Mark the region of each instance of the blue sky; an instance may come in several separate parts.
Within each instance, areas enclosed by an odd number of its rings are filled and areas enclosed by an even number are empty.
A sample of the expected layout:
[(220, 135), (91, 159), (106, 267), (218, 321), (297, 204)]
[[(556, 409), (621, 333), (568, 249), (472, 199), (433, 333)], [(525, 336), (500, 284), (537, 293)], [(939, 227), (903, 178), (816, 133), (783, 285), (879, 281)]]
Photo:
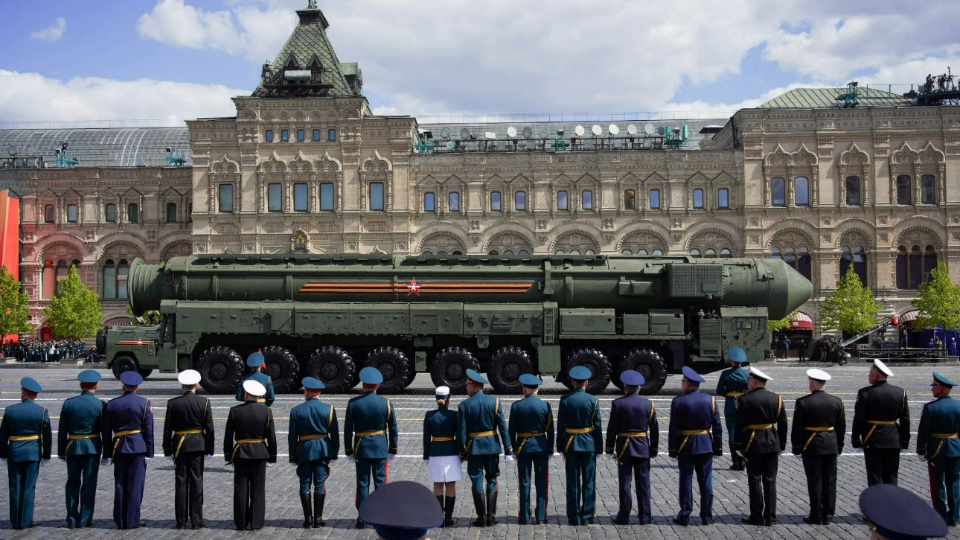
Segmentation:
[[(431, 3), (400, 0), (318, 0), (331, 24), (329, 33), (341, 61), (358, 61), (364, 71), (364, 92), (375, 111), (387, 114), (439, 115), (450, 114), (688, 112), (692, 115), (722, 115), (742, 107), (754, 106), (790, 88), (800, 86), (840, 86), (855, 77), (863, 83), (917, 83), (928, 73), (960, 66), (960, 33), (956, 33), (956, 10), (952, 2), (933, 0), (918, 5), (887, 0), (834, 2), (827, 0), (676, 0), (668, 4), (634, 0), (491, 0), (481, 3), (459, 0)], [(233, 114), (231, 96), (249, 93), (256, 86), (262, 62), (273, 58), (296, 23), (295, 9), (305, 7), (307, 0), (34, 0), (5, 3), (0, 33), (4, 37), (0, 57), (0, 121), (83, 121), (107, 119), (182, 119)]]

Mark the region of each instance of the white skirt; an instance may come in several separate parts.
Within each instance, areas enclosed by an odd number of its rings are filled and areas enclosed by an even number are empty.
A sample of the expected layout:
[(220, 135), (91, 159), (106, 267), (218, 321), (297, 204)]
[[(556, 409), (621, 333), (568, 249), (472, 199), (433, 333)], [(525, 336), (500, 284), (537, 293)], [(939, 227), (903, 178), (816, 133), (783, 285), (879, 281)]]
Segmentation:
[(454, 482), (462, 480), (462, 471), (461, 462), (459, 456), (438, 456), (429, 458), (428, 467), (428, 478), (430, 482), (439, 483)]

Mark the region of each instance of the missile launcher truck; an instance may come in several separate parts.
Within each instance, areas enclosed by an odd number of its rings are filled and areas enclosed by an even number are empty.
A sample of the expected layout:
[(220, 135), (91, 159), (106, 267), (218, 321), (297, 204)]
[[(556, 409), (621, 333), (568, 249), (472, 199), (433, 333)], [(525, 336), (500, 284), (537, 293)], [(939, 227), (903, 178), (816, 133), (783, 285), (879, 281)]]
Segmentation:
[(398, 393), (410, 384), (417, 373), (430, 373), (433, 382), (463, 393), (467, 368), (484, 372), (499, 393), (520, 392), (519, 375), (526, 373), (550, 375), (569, 387), (568, 368), (583, 364), (594, 373), (587, 390), (598, 394), (611, 382), (620, 387), (619, 372), (633, 368), (645, 376), (644, 395), (658, 392), (669, 375), (689, 366), (703, 374), (724, 368), (724, 352), (735, 345), (745, 349), (749, 361), (760, 361), (769, 343), (766, 320), (783, 318), (812, 297), (812, 283), (782, 261), (765, 259), (701, 259), (684, 256), (635, 257), (631, 256), (444, 256), (434, 257), (359, 255), (221, 255), (174, 257), (161, 266), (134, 260), (128, 277), (129, 301), (135, 315), (154, 309), (162, 315), (158, 325), (110, 327), (97, 341), (116, 377), (126, 370), (173, 372), (192, 368), (202, 373), (202, 387), (213, 393), (233, 393), (244, 370), (244, 357), (260, 350), (278, 392), (298, 390), (301, 377), (313, 376), (324, 382), (328, 392), (345, 392), (357, 384), (360, 368), (373, 365), (383, 373), (382, 393)]

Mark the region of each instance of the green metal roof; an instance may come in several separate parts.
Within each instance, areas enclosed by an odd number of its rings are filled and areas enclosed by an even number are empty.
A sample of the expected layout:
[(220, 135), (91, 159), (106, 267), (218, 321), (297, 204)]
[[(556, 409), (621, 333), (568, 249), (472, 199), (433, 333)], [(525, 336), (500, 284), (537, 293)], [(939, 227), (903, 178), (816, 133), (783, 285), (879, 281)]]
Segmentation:
[[(797, 88), (789, 91), (763, 104), (758, 108), (794, 108), (805, 109), (836, 108), (842, 105), (842, 101), (837, 101), (837, 96), (849, 92), (848, 88)], [(858, 98), (859, 107), (893, 107), (914, 105), (913, 101), (907, 99), (898, 94), (892, 93), (871, 88), (860, 87)]]

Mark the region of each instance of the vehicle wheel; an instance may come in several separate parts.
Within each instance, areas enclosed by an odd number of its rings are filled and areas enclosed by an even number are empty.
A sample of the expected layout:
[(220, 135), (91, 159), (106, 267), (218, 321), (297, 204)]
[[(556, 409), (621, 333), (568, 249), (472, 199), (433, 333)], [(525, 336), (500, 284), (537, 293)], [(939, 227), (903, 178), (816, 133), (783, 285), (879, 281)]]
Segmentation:
[(139, 374), (145, 379), (146, 379), (152, 374), (154, 370), (152, 369), (138, 369)]
[(364, 367), (376, 367), (383, 376), (383, 382), (380, 386), (379, 392), (385, 394), (398, 393), (404, 389), (404, 384), (413, 368), (409, 360), (403, 352), (393, 347), (380, 347), (373, 350), (367, 357)]
[(217, 394), (229, 394), (235, 392), (244, 369), (244, 361), (237, 352), (231, 348), (223, 346), (214, 346), (203, 352), (198, 360), (197, 369), (201, 374), (201, 386), (210, 393)]
[(434, 358), (430, 372), (432, 381), (435, 386), (448, 386), (453, 394), (464, 394), (466, 390), (467, 378), (465, 373), (467, 369), (479, 370), (479, 362), (471, 352), (459, 347), (450, 347), (440, 351)]
[(638, 348), (630, 351), (622, 358), (618, 366), (618, 374), (628, 370), (636, 370), (644, 377), (645, 383), (640, 390), (640, 394), (647, 395), (656, 394), (665, 384), (667, 377), (667, 369), (663, 358), (656, 352), (650, 349)]
[(139, 365), (135, 358), (129, 355), (124, 354), (115, 358), (111, 366), (112, 371), (116, 379), (119, 379), (121, 374), (128, 371), (139, 371)]
[(348, 390), (349, 389), (351, 389), (355, 387), (360, 383), (359, 374), (359, 369), (355, 369), (354, 373), (351, 379)]
[(288, 349), (278, 346), (267, 346), (262, 351), (267, 369), (267, 373), (272, 379), (275, 393), (287, 393), (295, 390), (299, 373), (299, 363), (294, 355)]
[(331, 346), (324, 346), (314, 352), (310, 358), (310, 363), (304, 375), (316, 378), (325, 385), (325, 393), (342, 393), (351, 388), (355, 375), (356, 369), (354, 361), (348, 353), (339, 347)]
[(607, 387), (610, 381), (612, 368), (608, 359), (602, 352), (596, 349), (588, 347), (576, 350), (568, 356), (564, 371), (565, 377), (568, 378), (567, 374), (571, 368), (578, 366), (583, 366), (590, 370), (593, 375), (588, 383), (586, 390), (591, 394), (599, 394)]
[(490, 360), (487, 375), (492, 385), (498, 393), (511, 394), (518, 394), (522, 392), (522, 386), (518, 379), (522, 374), (534, 373), (532, 362), (528, 353), (520, 347), (508, 346), (497, 351)]

